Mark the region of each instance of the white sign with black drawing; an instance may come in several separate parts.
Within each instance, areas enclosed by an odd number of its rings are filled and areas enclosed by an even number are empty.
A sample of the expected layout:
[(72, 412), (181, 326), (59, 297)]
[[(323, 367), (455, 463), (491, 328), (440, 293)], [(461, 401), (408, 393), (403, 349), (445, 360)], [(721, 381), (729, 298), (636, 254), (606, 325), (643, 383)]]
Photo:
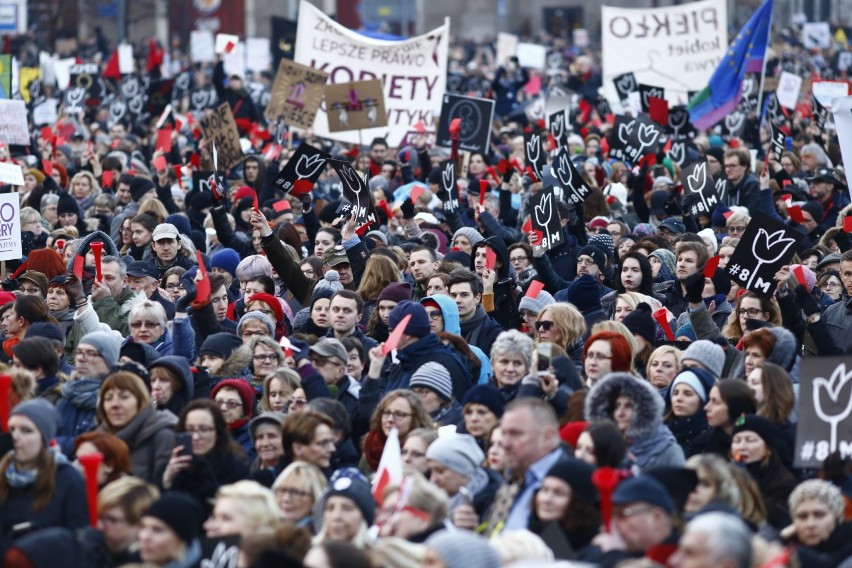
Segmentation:
[(800, 392), (798, 400), (798, 415), (795, 466), (805, 468), (818, 468), (827, 457), (834, 452), (839, 451), (842, 459), (849, 459), (852, 455), (852, 422), (849, 418), (852, 413), (852, 369), (848, 357), (813, 357), (802, 359), (800, 374)]
[(767, 298), (771, 297), (777, 287), (773, 276), (792, 258), (803, 235), (780, 221), (756, 210), (731, 257), (727, 268), (730, 279), (742, 287)]
[(549, 250), (554, 247), (560, 245), (563, 241), (561, 230), (561, 223), (556, 204), (557, 200), (553, 187), (548, 187), (541, 190), (530, 198), (531, 216), (532, 230), (537, 234), (541, 234), (541, 238), (537, 244), (545, 250)]
[(712, 176), (708, 173), (708, 165), (706, 161), (698, 161), (683, 169), (681, 173), (681, 179), (685, 193), (687, 192), (694, 197), (690, 206), (690, 214), (694, 217), (701, 215), (710, 215), (713, 210), (719, 201), (717, 196), (716, 189)]

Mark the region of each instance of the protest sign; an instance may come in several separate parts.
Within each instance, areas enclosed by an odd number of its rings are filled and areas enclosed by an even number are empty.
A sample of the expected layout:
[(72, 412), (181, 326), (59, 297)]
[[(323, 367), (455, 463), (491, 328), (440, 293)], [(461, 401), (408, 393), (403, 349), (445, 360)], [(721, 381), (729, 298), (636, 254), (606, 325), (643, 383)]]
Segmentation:
[(328, 120), (328, 128), (330, 132), (337, 132), (351, 130), (357, 130), (387, 126), (387, 114), (385, 107), (382, 83), (378, 78), (371, 80), (338, 84), (330, 84), (325, 86), (325, 107)]
[(271, 47), (269, 38), (247, 38), (245, 41), (245, 55), (246, 69), (258, 73), (263, 72), (270, 68), (272, 59)]
[(159, 79), (157, 80), (151, 80), (148, 89), (148, 98), (144, 109), (152, 116), (158, 116), (162, 114), (167, 106), (171, 103), (174, 79)]
[(560, 217), (557, 208), (557, 198), (552, 187), (548, 187), (538, 191), (530, 200), (532, 230), (542, 233), (542, 238), (536, 243), (545, 250), (549, 250), (561, 244), (563, 240)]
[(812, 105), (811, 108), (813, 119), (820, 130), (825, 130), (829, 115), (829, 110), (824, 107), (819, 101), (816, 96), (813, 96), (811, 101)]
[(776, 287), (774, 276), (792, 258), (803, 235), (778, 220), (758, 211), (754, 211), (752, 218), (731, 257), (727, 269), (730, 278), (740, 286), (767, 298), (771, 297)]
[(365, 178), (346, 161), (332, 159), (330, 162), (336, 171), (343, 187), (343, 198), (351, 204), (351, 213), (359, 225), (376, 222), (378, 218), (372, 202), (372, 197)]
[(208, 143), (214, 144), (217, 151), (219, 164), (222, 169), (229, 169), (241, 161), (243, 156), (236, 124), (229, 104), (225, 102), (218, 106), (215, 111), (204, 116), (198, 121), (203, 134)]
[(795, 466), (802, 468), (819, 468), (827, 457), (835, 451), (840, 451), (841, 459), (852, 459), (852, 422), (849, 418), (852, 407), (852, 367), (848, 357), (807, 357), (802, 359), (799, 375), (800, 389), (797, 406), (798, 416), (795, 457)]
[(637, 91), (638, 85), (636, 78), (633, 72), (628, 72), (615, 77), (613, 81), (619, 100), (623, 102), (627, 101), (629, 94)]
[(565, 110), (561, 110), (549, 115), (548, 120), (548, 127), (552, 136), (556, 142), (557, 148), (566, 147), (569, 133), (569, 130), (567, 126), (568, 121)]
[(832, 110), (831, 103), (834, 98), (849, 96), (849, 83), (846, 81), (812, 81), (812, 97), (817, 100), (821, 106), (828, 110)]
[(681, 170), (681, 181), (684, 188), (684, 196), (691, 195), (694, 197), (690, 206), (690, 214), (694, 217), (701, 215), (705, 215), (709, 216), (719, 201), (716, 191), (714, 180), (708, 171), (708, 165), (706, 161), (698, 161)]
[(299, 20), (295, 54), (295, 62), (329, 73), (329, 83), (340, 84), (371, 79), (381, 79), (384, 87), (387, 127), (366, 129), (359, 132), (330, 132), (324, 108), (320, 109), (313, 126), (315, 135), (352, 143), (379, 137), (386, 137), (390, 146), (397, 147), (412, 125), (420, 121), (430, 127), (439, 113), (446, 82), (448, 53), (449, 22), (421, 36), (401, 41), (389, 41), (370, 38), (348, 29), (332, 20), (311, 4), (304, 1), (299, 6)]
[(0, 141), (8, 144), (27, 145), (30, 143), (29, 138), (29, 133), (27, 121), (27, 111), (25, 101), (17, 100), (0, 100)]
[(271, 97), (266, 109), (265, 114), (267, 121), (272, 122), (277, 121), (280, 117), (284, 119), (285, 124), (307, 129), (311, 127), (321, 104), (325, 86), (328, 78), (328, 74), (294, 62), (288, 59), (281, 59), (271, 92)]
[(782, 72), (780, 76), (776, 92), (776, 96), (780, 105), (786, 108), (795, 110), (802, 84), (802, 77), (788, 72)]
[(580, 203), (586, 200), (592, 192), (574, 165), (569, 156), (569, 152), (567, 147), (561, 147), (557, 152), (552, 165), (551, 170), (552, 176), (556, 178), (561, 186), (564, 198), (569, 204), (575, 204)]
[(645, 84), (640, 84), (637, 89), (640, 96), (641, 110), (644, 113), (649, 113), (651, 105), (651, 98), (665, 99), (665, 89), (657, 86)]
[(445, 147), (451, 147), (451, 140), (449, 130), (450, 123), (455, 119), (460, 119), (459, 142), (459, 149), (463, 151), (488, 153), (490, 146), (491, 127), (494, 114), (495, 104), (493, 100), (450, 94), (446, 94), (444, 97), (437, 129), (437, 145)]
[(20, 199), (17, 193), (9, 193), (7, 194), (0, 194), (0, 261), (21, 259), (23, 255), (21, 241), (20, 206)]
[(728, 114), (722, 122), (722, 137), (727, 142), (734, 138), (738, 138), (742, 136), (745, 130), (746, 124), (746, 114), (740, 111), (735, 111)]
[(770, 122), (770, 149), (773, 153), (774, 159), (780, 161), (782, 155), (785, 149), (785, 144), (786, 136), (784, 132), (774, 124)]
[(12, 98), (12, 59), (11, 55), (6, 54), (4, 55), (0, 55), (0, 99), (7, 99)]
[(190, 94), (190, 111), (194, 113), (201, 113), (205, 110), (214, 107), (218, 101), (218, 96), (214, 87), (212, 86), (201, 87), (203, 88), (194, 89)]
[(828, 49), (831, 45), (832, 38), (829, 22), (808, 22), (803, 24), (802, 29), (802, 36), (803, 44), (806, 49)]
[(844, 164), (852, 164), (852, 96), (835, 98), (832, 102), (832, 113), (836, 127), (837, 135)]
[(215, 61), (215, 39), (213, 33), (208, 30), (192, 30), (190, 36), (191, 59), (193, 63), (207, 63)]
[(275, 179), (274, 185), (287, 193), (291, 192), (298, 181), (305, 180), (311, 184), (315, 183), (324, 171), (331, 156), (325, 152), (303, 142), (299, 146), (293, 156), (289, 159)]
[(540, 132), (524, 132), (524, 143), (525, 161), (528, 166), (532, 167), (534, 174), (538, 180), (542, 180), (542, 171), (544, 166), (547, 162), (547, 155), (543, 148)]
[(459, 201), (456, 178), (455, 165), (452, 160), (447, 160), (440, 163), (439, 169), (442, 173), (441, 184), (443, 191), (439, 194), (439, 198), (443, 200), (443, 208), (445, 212), (453, 212), (459, 207)]
[(545, 65), (547, 53), (547, 48), (542, 45), (527, 43), (518, 43), (516, 47), (516, 55), (518, 58), (518, 63), (521, 67), (525, 67), (535, 69), (543, 69)]
[(634, 9), (602, 6), (602, 58), (603, 80), (606, 98), (613, 103), (623, 100), (616, 91), (613, 80), (624, 73), (633, 72), (638, 83), (645, 83), (664, 87), (672, 103), (685, 102), (688, 91), (703, 89), (728, 48), (728, 24), (726, 0), (705, 0), (673, 6)]
[(297, 22), (283, 17), (272, 16), (271, 21), (271, 37), (270, 46), (272, 51), (273, 65), (272, 69), (278, 69), (281, 59), (293, 59), (297, 32)]
[(214, 171), (204, 171), (192, 170), (192, 191), (210, 191), (211, 189), (210, 185), (211, 179), (214, 175)]
[(496, 56), (496, 63), (503, 66), (509, 58), (516, 55), (519, 39), (517, 35), (502, 32), (497, 35)]
[(54, 124), (58, 119), (57, 106), (58, 108), (58, 99), (48, 98), (33, 108), (33, 121), (34, 125), (39, 126), (49, 124)]
[(643, 156), (647, 154), (656, 154), (662, 134), (662, 128), (645, 115), (641, 115), (634, 120), (634, 125), (630, 132), (625, 149), (625, 154), (631, 162), (636, 162)]
[(0, 183), (18, 186), (23, 186), (24, 184), (23, 172), (20, 166), (14, 163), (0, 162)]
[(610, 158), (617, 160), (627, 160), (626, 150), (630, 134), (634, 126), (634, 120), (627, 116), (623, 115), (616, 115), (612, 130), (609, 136)]
[(695, 135), (694, 127), (690, 121), (688, 109), (683, 105), (679, 105), (670, 108), (668, 114), (668, 131), (672, 140), (677, 141), (684, 141), (693, 139)]
[(207, 567), (226, 568), (237, 568), (240, 554), (240, 536), (226, 536), (224, 537), (203, 538), (201, 542), (201, 561), (199, 565)]

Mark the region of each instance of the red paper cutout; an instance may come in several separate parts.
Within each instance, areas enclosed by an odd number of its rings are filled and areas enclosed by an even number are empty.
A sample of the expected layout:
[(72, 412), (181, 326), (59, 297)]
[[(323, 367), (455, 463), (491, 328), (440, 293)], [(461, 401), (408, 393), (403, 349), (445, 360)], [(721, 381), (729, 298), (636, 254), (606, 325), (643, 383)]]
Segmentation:
[(712, 278), (715, 274), (715, 272), (719, 264), (720, 260), (720, 256), (714, 256), (708, 260), (705, 266), (704, 271), (704, 276), (707, 278)]
[(76, 255), (74, 259), (73, 269), (72, 270), (73, 274), (82, 282), (83, 277), (84, 263), (85, 260), (83, 256)]
[(522, 230), (524, 233), (528, 233), (532, 232), (532, 226), (531, 217), (527, 217), (525, 221), (522, 226)]
[(161, 155), (156, 158), (152, 161), (152, 164), (156, 170), (156, 171), (161, 172), (167, 170), (167, 161), (165, 157)]
[(844, 231), (848, 233), (852, 233), (852, 215), (848, 215), (844, 218), (843, 227)]
[(668, 103), (665, 99), (654, 97), (649, 97), (648, 102), (650, 118), (655, 122), (661, 125), (668, 126), (668, 118), (669, 112)]
[(104, 187), (111, 188), (113, 184), (113, 174), (112, 170), (105, 170), (102, 174), (102, 184)]
[(420, 195), (424, 192), (425, 188), (421, 186), (417, 185), (411, 189), (410, 194), (410, 198), (413, 203), (417, 203), (416, 202)]
[(526, 293), (526, 297), (528, 297), (532, 299), (536, 299), (544, 287), (544, 283), (537, 280), (532, 280), (530, 284)]
[(386, 356), (396, 349), (406, 329), (408, 323), (413, 315), (407, 314), (396, 325), (386, 341), (381, 346), (382, 354)]
[(166, 153), (170, 152), (172, 148), (172, 130), (170, 127), (158, 130), (157, 135), (155, 149), (157, 150), (161, 150)]
[(421, 133), (421, 134), (426, 132), (426, 128), (424, 123), (421, 119), (421, 121), (419, 121), (414, 125), (414, 129), (419, 133)]
[(494, 269), (496, 262), (496, 252), (490, 247), (486, 245), (486, 268), (490, 270)]
[(806, 280), (806, 276), (803, 268), (800, 264), (793, 269), (793, 273), (798, 283), (807, 288)]
[(309, 180), (303, 179), (299, 179), (294, 182), (293, 188), (290, 192), (292, 196), (297, 196), (308, 193), (312, 190), (313, 184)]
[(801, 224), (805, 222), (801, 207), (797, 205), (787, 207), (787, 211), (791, 219), (797, 223)]
[(197, 250), (198, 271), (202, 275), (202, 279), (196, 282), (196, 298), (195, 302), (199, 304), (203, 304), (207, 302), (211, 292), (209, 276), (208, 275), (203, 261), (203, 257), (201, 252)]
[(449, 129), (449, 133), (451, 138), (456, 139), (459, 137), (460, 133), (461, 122), (461, 118), (455, 118), (450, 122)]

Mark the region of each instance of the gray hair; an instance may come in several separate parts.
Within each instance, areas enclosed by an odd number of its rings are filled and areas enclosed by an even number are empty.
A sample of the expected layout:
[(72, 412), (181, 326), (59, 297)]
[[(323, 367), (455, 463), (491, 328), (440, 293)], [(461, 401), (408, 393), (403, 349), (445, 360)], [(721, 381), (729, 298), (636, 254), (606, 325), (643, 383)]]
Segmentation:
[(157, 319), (165, 332), (166, 327), (168, 320), (164, 307), (158, 302), (146, 299), (134, 305), (128, 315), (128, 325), (136, 318), (150, 316)]
[(119, 273), (121, 279), (126, 278), (127, 266), (118, 256), (107, 255), (101, 259), (102, 264), (107, 263), (113, 263), (118, 265)]
[(812, 142), (804, 145), (800, 151), (800, 155), (803, 156), (807, 154), (812, 155), (819, 165), (825, 167), (833, 167), (831, 162), (824, 149), (819, 144)]
[(498, 357), (506, 355), (520, 355), (525, 361), (528, 368), (530, 364), (532, 356), (533, 346), (533, 340), (527, 335), (517, 330), (512, 329), (499, 334), (491, 347), (490, 355), (492, 360)]
[(40, 212), (35, 209), (31, 207), (23, 207), (20, 211), (20, 224), (22, 225), (35, 222), (36, 223), (40, 223), (42, 219)]
[(50, 205), (54, 206), (58, 205), (59, 197), (57, 194), (46, 194), (41, 197), (40, 203), (40, 209), (44, 209), (46, 206)]
[(266, 257), (259, 255), (252, 255), (243, 259), (238, 265), (235, 271), (236, 277), (240, 280), (248, 280), (260, 275), (264, 275), (272, 277), (272, 265)]
[(718, 512), (709, 512), (696, 517), (686, 526), (686, 533), (693, 532), (705, 535), (707, 547), (714, 556), (716, 562), (727, 559), (736, 561), (737, 568), (750, 568), (752, 557), (751, 530), (740, 519), (730, 514)]
[(819, 479), (810, 479), (799, 484), (791, 493), (788, 499), (789, 509), (791, 516), (795, 516), (796, 509), (805, 501), (814, 500), (823, 503), (831, 512), (839, 525), (843, 520), (845, 505), (843, 496), (841, 490), (836, 486), (830, 482)]

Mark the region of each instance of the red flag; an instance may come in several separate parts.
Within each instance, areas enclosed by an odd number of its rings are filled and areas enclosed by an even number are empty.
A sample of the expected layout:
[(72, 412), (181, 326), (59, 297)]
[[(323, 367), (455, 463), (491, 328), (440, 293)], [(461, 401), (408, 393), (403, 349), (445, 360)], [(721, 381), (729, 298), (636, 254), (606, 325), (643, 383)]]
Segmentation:
[(150, 38), (149, 45), (147, 63), (147, 71), (150, 72), (162, 65), (164, 57), (164, 50), (159, 45), (157, 41), (153, 38)]
[(392, 427), (384, 446), (375, 478), (374, 478), (372, 491), (373, 497), (377, 504), (381, 506), (383, 499), (383, 493), (387, 487), (401, 483), (403, 479), (403, 465), (398, 431), (396, 427)]
[(120, 72), (118, 50), (114, 50), (108, 61), (107, 65), (103, 72), (103, 76), (109, 79), (120, 80), (121, 76)]

